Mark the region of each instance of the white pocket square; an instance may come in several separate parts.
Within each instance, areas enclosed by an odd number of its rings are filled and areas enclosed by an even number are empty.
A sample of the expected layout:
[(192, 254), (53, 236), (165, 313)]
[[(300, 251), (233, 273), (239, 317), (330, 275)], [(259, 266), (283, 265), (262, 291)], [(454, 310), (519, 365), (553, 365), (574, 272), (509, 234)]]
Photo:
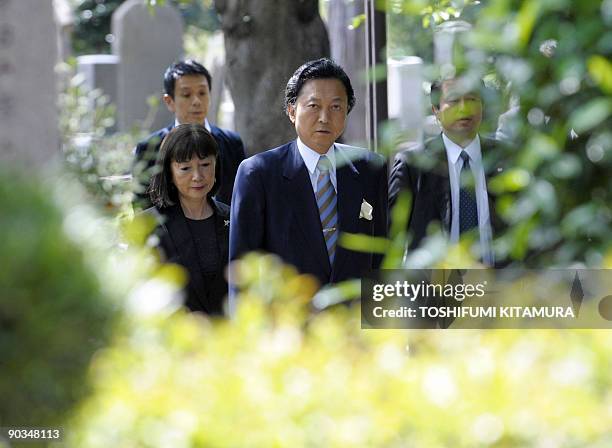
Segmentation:
[(368, 220), (372, 220), (372, 215), (373, 207), (364, 199), (363, 198), (360, 210), (359, 218), (362, 218)]

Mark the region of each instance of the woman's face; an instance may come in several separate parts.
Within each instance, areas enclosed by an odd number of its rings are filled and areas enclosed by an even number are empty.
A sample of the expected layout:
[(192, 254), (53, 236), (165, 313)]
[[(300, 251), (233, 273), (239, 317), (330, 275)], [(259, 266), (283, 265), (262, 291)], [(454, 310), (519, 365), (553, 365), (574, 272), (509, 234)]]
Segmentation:
[(215, 182), (215, 165), (216, 161), (214, 156), (211, 155), (201, 159), (195, 155), (190, 161), (184, 162), (171, 161), (172, 181), (178, 190), (179, 200), (182, 202), (191, 202), (200, 200), (204, 200), (213, 187)]

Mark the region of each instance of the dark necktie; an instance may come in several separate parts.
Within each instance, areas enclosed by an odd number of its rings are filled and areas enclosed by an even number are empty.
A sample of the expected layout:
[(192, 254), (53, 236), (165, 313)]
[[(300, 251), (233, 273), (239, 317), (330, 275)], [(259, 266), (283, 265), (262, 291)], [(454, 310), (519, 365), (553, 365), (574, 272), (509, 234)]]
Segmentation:
[(335, 190), (331, 181), (330, 170), (331, 165), (327, 156), (321, 156), (316, 166), (319, 171), (319, 175), (317, 181), (317, 192), (316, 197), (324, 236), (330, 262), (333, 266), (337, 239), (337, 198)]
[(466, 151), (462, 151), (460, 155), (463, 161), (463, 164), (460, 175), (460, 185), (459, 198), (460, 234), (470, 230), (478, 226), (478, 212), (475, 193), (475, 180), (470, 167), (470, 158)]

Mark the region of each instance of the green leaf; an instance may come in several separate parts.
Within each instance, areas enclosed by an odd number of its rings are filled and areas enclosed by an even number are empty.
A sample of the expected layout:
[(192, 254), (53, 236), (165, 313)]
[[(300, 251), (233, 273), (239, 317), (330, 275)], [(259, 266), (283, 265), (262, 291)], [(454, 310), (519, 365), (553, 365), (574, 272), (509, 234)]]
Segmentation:
[(569, 120), (571, 127), (578, 133), (589, 131), (601, 123), (609, 117), (612, 112), (612, 101), (608, 98), (595, 98), (572, 113)]
[(346, 301), (361, 296), (361, 279), (352, 279), (332, 285), (324, 286), (313, 298), (313, 304), (316, 309), (322, 310)]
[(520, 154), (518, 162), (519, 166), (530, 172), (534, 172), (544, 161), (548, 161), (558, 156), (560, 149), (558, 144), (553, 137), (542, 133), (537, 133), (530, 138), (525, 148)]
[(527, 170), (517, 168), (508, 170), (502, 174), (495, 176), (489, 183), (489, 188), (491, 192), (498, 194), (506, 192), (515, 192), (523, 189), (531, 182), (531, 176)]
[(599, 55), (594, 55), (587, 61), (587, 65), (589, 73), (602, 90), (608, 94), (612, 94), (612, 63), (606, 58)]
[(368, 252), (384, 254), (387, 250), (389, 246), (389, 242), (386, 238), (380, 237), (374, 237), (362, 234), (345, 233), (341, 233), (339, 239), (339, 244), (343, 247), (350, 250), (361, 252)]
[(532, 229), (534, 228), (534, 224), (533, 220), (527, 220), (517, 224), (511, 232), (513, 239), (513, 244), (512, 248), (510, 252), (512, 258), (518, 260), (523, 259), (527, 253), (529, 246), (529, 238), (531, 234)]
[(517, 16), (517, 24), (519, 31), (518, 41), (521, 48), (525, 47), (529, 41), (536, 21), (539, 15), (540, 9), (539, 2), (533, 1), (525, 1)]
[(358, 28), (365, 22), (366, 18), (366, 14), (359, 14), (353, 18), (350, 27), (350, 29), (356, 29)]
[(147, 103), (148, 107), (157, 107), (159, 106), (161, 102), (159, 97), (155, 95), (151, 95), (147, 97)]

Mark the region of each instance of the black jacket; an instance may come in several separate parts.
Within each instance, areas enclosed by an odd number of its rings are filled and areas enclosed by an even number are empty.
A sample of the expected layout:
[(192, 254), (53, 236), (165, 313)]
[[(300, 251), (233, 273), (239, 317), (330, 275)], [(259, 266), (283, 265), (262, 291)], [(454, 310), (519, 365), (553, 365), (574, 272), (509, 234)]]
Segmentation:
[[(426, 141), (424, 150), (406, 150), (396, 154), (390, 177), (389, 186), (389, 201), (390, 207), (394, 206), (401, 191), (406, 189), (412, 193), (412, 206), (408, 223), (407, 230), (412, 233), (411, 249), (418, 247), (427, 234), (427, 228), (433, 222), (439, 223), (445, 232), (450, 233), (452, 218), (451, 194), (447, 159), (445, 147), (441, 136)], [(485, 155), (492, 154), (497, 144), (494, 140), (481, 138), (481, 143), (485, 175), (488, 181), (497, 174), (503, 171), (499, 161), (494, 158), (484, 158)], [(495, 197), (488, 188), (490, 217), (494, 238), (503, 230), (505, 225), (495, 211)]]
[(228, 262), (229, 232), (229, 206), (212, 199), (217, 242), (220, 256), (220, 266), (213, 278), (206, 281), (200, 271), (198, 256), (186, 219), (179, 204), (165, 208), (151, 207), (143, 212), (154, 216), (160, 223), (155, 231), (160, 240), (159, 247), (166, 262), (180, 264), (188, 271), (189, 281), (186, 290), (186, 298), (185, 305), (192, 311), (199, 311), (208, 314), (218, 315), (223, 314), (223, 302), (228, 293), (228, 286), (224, 272)]
[[(237, 133), (219, 128), (211, 124), (211, 133), (218, 145), (219, 151), (219, 163), (221, 163), (220, 178), (220, 186), (214, 198), (225, 204), (230, 204), (235, 177), (239, 165), (245, 157), (245, 152), (242, 140)], [(150, 182), (152, 168), (155, 164), (163, 138), (167, 135), (174, 126), (172, 125), (155, 132), (137, 145), (134, 151), (135, 158), (132, 170), (133, 177), (138, 180), (144, 189), (141, 193), (137, 194), (136, 203), (141, 208), (147, 208), (151, 206), (148, 194), (144, 193)]]

